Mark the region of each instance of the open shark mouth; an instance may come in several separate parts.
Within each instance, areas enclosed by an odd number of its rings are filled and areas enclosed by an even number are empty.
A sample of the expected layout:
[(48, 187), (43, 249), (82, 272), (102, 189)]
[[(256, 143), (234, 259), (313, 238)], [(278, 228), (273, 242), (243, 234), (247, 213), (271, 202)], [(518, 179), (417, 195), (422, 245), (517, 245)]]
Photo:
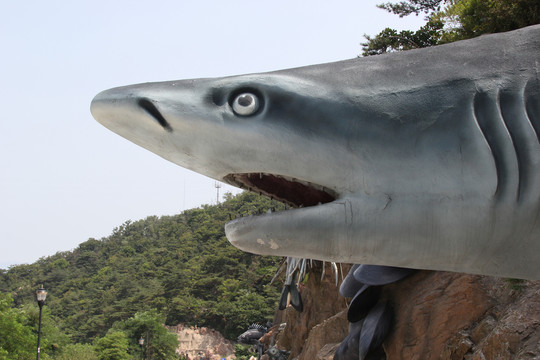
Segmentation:
[(232, 185), (267, 196), (271, 198), (295, 207), (306, 207), (333, 202), (338, 196), (331, 190), (319, 185), (283, 176), (263, 173), (243, 173), (241, 174), (230, 174), (224, 177), (224, 181)]

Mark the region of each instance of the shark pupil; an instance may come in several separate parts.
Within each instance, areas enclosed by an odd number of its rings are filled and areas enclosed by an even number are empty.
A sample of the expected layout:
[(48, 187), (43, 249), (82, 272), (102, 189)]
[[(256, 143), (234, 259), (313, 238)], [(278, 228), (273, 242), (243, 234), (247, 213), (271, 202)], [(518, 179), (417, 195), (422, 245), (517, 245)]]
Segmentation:
[(251, 96), (247, 95), (241, 95), (243, 96), (239, 97), (239, 104), (245, 107), (250, 105), (253, 103), (253, 99)]

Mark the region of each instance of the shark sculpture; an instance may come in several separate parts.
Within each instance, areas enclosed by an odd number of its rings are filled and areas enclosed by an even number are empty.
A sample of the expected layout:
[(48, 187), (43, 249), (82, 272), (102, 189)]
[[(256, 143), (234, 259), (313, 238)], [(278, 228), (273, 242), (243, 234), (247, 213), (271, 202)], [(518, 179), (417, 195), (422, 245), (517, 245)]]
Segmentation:
[(111, 89), (97, 95), (90, 106), (93, 116), (107, 128), (172, 162), (215, 179), (272, 197), (298, 208), (289, 211), (239, 218), (226, 224), (226, 235), (233, 245), (253, 253), (343, 262), (450, 271), (540, 280), (540, 25), (511, 32), (486, 36), (436, 47), (266, 73), (213, 79), (201, 79), (142, 84)]

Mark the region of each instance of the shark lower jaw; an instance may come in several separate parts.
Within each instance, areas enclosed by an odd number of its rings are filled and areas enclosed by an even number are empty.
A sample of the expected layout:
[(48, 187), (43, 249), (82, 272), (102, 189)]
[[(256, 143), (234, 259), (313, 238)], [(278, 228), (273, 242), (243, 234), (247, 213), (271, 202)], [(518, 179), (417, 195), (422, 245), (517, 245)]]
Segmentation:
[(318, 259), (317, 250), (320, 246), (317, 241), (297, 249), (299, 243), (309, 243), (301, 239), (313, 239), (315, 235), (335, 230), (335, 224), (346, 218), (343, 214), (344, 208), (335, 192), (322, 186), (288, 177), (263, 173), (228, 174), (224, 179), (228, 183), (266, 196), (289, 205), (295, 209), (274, 212), (270, 210), (263, 214), (238, 218), (225, 225), (225, 231), (228, 239), (234, 246), (244, 251), (264, 255), (291, 256), (298, 253), (308, 254), (314, 259)]
[(266, 196), (294, 207), (307, 207), (329, 203), (337, 199), (337, 194), (333, 191), (323, 186), (285, 176), (263, 173), (238, 173), (236, 174), (230, 174), (224, 177), (224, 181), (232, 185)]
[[(341, 232), (337, 229), (347, 228), (348, 210), (347, 200), (337, 200), (332, 202), (320, 205), (275, 212), (270, 212), (262, 214), (240, 217), (225, 224), (225, 233), (230, 243), (239, 249), (251, 253), (263, 255), (301, 257), (322, 260), (334, 261), (338, 258), (339, 250), (335, 247), (347, 242), (347, 232)], [(323, 240), (329, 239), (336, 240), (331, 244), (325, 244)], [(329, 254), (321, 254), (321, 249), (329, 250)]]

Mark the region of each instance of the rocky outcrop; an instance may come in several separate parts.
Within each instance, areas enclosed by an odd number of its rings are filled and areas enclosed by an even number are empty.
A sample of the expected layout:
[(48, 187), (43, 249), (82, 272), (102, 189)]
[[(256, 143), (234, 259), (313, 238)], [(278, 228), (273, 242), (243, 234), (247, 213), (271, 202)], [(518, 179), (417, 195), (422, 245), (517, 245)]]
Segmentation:
[[(514, 281), (489, 277), (443, 272), (420, 271), (414, 275), (397, 283), (383, 287), (381, 298), (393, 303), (395, 318), (392, 332), (383, 344), (384, 354), (380, 359), (395, 360), (426, 360), (435, 359), (439, 360), (540, 359), (540, 281)], [(308, 360), (318, 359), (331, 360), (338, 345), (348, 332), (348, 324), (346, 318), (346, 301), (340, 297), (331, 272), (327, 266), (325, 278), (320, 280), (321, 270), (311, 273), (302, 291), (305, 312), (299, 313), (290, 307), (276, 315), (276, 320), (287, 324), (281, 333), (275, 331), (267, 336), (267, 343), (273, 342), (278, 348), (292, 351), (289, 359)]]
[[(473, 360), (496, 359), (504, 360), (509, 359), (540, 359), (540, 282), (523, 283), (521, 289), (508, 289), (509, 283), (496, 284), (490, 289), (499, 294), (496, 298), (492, 298), (493, 307), (476, 322), (461, 331), (446, 343), (441, 359), (446, 360), (460, 359)], [(495, 283), (487, 279), (482, 279), (483, 286)], [(494, 299), (504, 300), (494, 302)]]
[[(287, 324), (283, 331), (278, 334), (275, 339), (275, 345), (279, 348), (291, 351), (290, 359), (298, 357), (299, 360), (306, 359), (312, 360), (314, 357), (306, 357), (306, 353), (310, 356), (328, 343), (341, 341), (346, 335), (348, 327), (346, 315), (334, 317), (339, 313), (344, 311), (347, 307), (347, 301), (339, 295), (338, 288), (335, 283), (335, 277), (329, 265), (326, 264), (325, 273), (321, 281), (322, 268), (319, 262), (309, 274), (307, 280), (300, 289), (304, 305), (304, 311), (299, 313), (290, 306), (277, 315), (275, 321)], [(346, 274), (351, 266), (345, 266), (342, 271)], [(314, 328), (313, 337), (308, 341), (309, 336)], [(307, 341), (310, 346), (305, 346)]]
[(443, 360), (464, 359), (470, 360), (493, 359), (527, 359), (540, 358), (540, 282), (523, 282), (518, 286), (507, 280), (489, 277), (442, 272), (433, 272), (423, 271), (402, 282), (388, 286), (383, 290), (383, 294), (394, 303), (396, 318), (393, 332), (384, 344), (387, 359), (439, 359)]
[(479, 284), (480, 277), (450, 273), (436, 272), (421, 272), (414, 276), (399, 283), (387, 286), (384, 290), (384, 294), (394, 305), (396, 317), (393, 333), (386, 342), (384, 347), (388, 357), (398, 359), (438, 359), (442, 353), (447, 341), (454, 336), (457, 332), (478, 321), (494, 305), (483, 286)]
[(225, 357), (227, 360), (234, 359), (234, 347), (233, 343), (226, 339), (217, 331), (206, 327), (191, 327), (180, 324), (173, 327), (169, 327), (167, 328), (177, 334), (179, 342), (177, 353), (185, 355), (186, 354), (192, 359), (199, 359), (202, 355), (209, 360), (220, 360)]

